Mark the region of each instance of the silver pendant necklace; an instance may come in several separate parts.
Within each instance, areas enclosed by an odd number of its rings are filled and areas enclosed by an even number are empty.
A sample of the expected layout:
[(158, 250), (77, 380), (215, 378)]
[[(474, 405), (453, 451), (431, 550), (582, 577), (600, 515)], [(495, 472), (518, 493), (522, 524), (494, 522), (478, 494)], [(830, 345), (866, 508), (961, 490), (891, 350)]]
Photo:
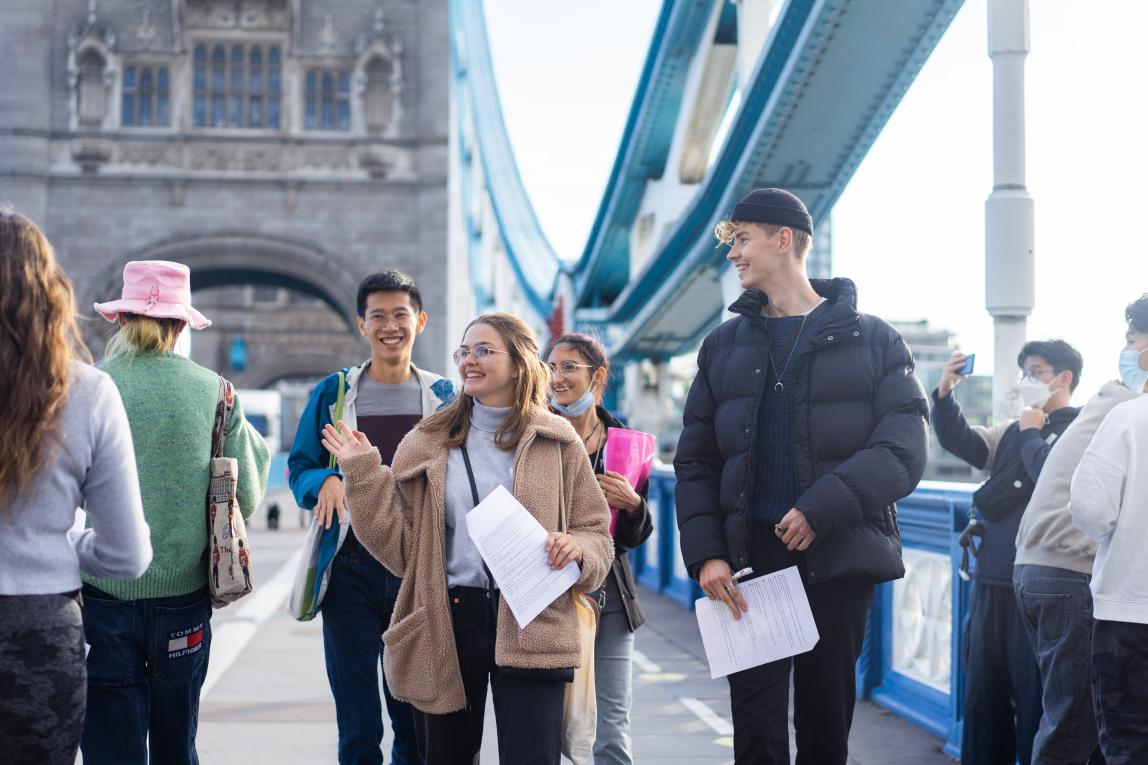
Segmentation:
[(773, 371), (777, 380), (774, 386), (774, 391), (783, 391), (785, 388), (782, 378), (785, 373), (788, 369), (800, 340), (805, 324), (812, 312), (810, 310), (803, 318), (793, 345), (788, 353), (783, 369), (779, 372), (775, 363), (771, 348), (767, 348), (768, 357)]

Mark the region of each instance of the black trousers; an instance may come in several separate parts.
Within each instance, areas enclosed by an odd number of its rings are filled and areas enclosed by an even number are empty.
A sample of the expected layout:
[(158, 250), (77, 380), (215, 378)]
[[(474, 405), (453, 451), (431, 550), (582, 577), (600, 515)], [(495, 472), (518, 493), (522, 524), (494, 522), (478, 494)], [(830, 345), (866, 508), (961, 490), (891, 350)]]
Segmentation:
[(497, 592), (493, 597), (483, 588), (451, 587), (449, 596), (455, 640), (467, 703), (465, 710), (443, 715), (421, 714), (418, 721), (424, 732), (425, 765), (473, 765), (481, 747), (488, 681), (493, 694), (500, 762), (518, 765), (559, 765), (563, 730), (563, 704), (567, 681), (556, 678), (563, 672), (517, 672), (497, 667), (494, 659), (498, 603)]
[[(1013, 588), (976, 581), (972, 592), (966, 644), (966, 680), (961, 758), (962, 765), (994, 765), (1017, 762), (1027, 765), (1031, 762), (1035, 737), (1040, 725), (1043, 707), (1040, 668), (1024, 625), (1024, 615)], [(1068, 598), (1064, 596), (1059, 603), (1064, 619), (1068, 614)]]
[(1091, 676), (1101, 748), (1109, 765), (1139, 765), (1148, 762), (1148, 624), (1097, 620), (1093, 629), (1091, 652)]
[(0, 595), (0, 761), (8, 765), (74, 765), (79, 747), (85, 714), (86, 676), (84, 657), (84, 634), (80, 604), (75, 593), (44, 595)]
[[(836, 580), (805, 587), (819, 635), (818, 643), (810, 652), (729, 675), (734, 733), (735, 762), (739, 765), (790, 765), (788, 724), (790, 675), (792, 670), (797, 753), (796, 765), (845, 765), (856, 694), (855, 665), (863, 643), (867, 616), (874, 589), (870, 581)], [(756, 576), (797, 565), (804, 581), (804, 554), (787, 551), (772, 533), (772, 527), (755, 526), (751, 560)]]

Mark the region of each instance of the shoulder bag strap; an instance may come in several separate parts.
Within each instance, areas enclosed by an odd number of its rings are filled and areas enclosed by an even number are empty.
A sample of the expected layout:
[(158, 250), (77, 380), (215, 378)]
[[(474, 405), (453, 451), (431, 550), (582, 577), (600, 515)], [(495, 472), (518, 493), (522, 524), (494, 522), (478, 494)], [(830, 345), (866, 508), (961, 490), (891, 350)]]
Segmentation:
[[(332, 426), (337, 427), (338, 421), (343, 417), (345, 402), (345, 384), (346, 374), (341, 370), (338, 374), (337, 387), (337, 395), (333, 422)], [(337, 460), (334, 454), (329, 455), (329, 469), (333, 470), (337, 470)]]
[[(480, 502), (480, 500), (474, 473), (467, 449), (464, 443), (460, 448), (463, 458), (472, 494), (473, 506), (476, 507)], [(492, 594), (496, 588), (494, 578), (484, 559), (483, 567), (487, 580), (487, 586), (488, 594)]]
[(212, 435), (212, 458), (222, 457), (226, 439), (230, 429), (230, 422), (234, 406), (234, 394), (232, 384), (220, 375), (219, 380), (219, 392), (216, 404)]
[(558, 454), (558, 474), (559, 496), (559, 528), (562, 533), (568, 533), (568, 523), (564, 487), (564, 472), (562, 454), (562, 443), (556, 442)]

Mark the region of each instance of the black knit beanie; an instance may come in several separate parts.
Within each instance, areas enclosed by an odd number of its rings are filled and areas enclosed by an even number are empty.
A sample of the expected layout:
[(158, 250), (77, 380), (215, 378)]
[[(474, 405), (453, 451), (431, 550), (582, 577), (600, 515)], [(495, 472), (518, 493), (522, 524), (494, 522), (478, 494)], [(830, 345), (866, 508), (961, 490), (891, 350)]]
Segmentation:
[(804, 231), (813, 236), (813, 224), (812, 219), (804, 203), (795, 195), (785, 190), (776, 188), (766, 188), (752, 191), (734, 206), (729, 219), (734, 222), (749, 222), (785, 226)]

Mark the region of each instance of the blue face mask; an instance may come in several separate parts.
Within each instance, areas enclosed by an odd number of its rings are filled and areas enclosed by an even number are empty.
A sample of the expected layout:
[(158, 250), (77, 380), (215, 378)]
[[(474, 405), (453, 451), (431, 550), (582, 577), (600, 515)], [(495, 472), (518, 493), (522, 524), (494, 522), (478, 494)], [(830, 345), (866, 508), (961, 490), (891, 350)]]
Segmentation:
[(1119, 367), (1121, 379), (1127, 387), (1136, 392), (1141, 392), (1148, 381), (1148, 371), (1140, 369), (1139, 361), (1141, 355), (1148, 351), (1146, 349), (1139, 352), (1135, 351), (1125, 351), (1121, 353)]
[(567, 405), (561, 405), (552, 394), (550, 400), (551, 407), (558, 413), (570, 418), (575, 418), (580, 416), (590, 409), (595, 403), (595, 398), (593, 392), (592, 384), (578, 399)]

